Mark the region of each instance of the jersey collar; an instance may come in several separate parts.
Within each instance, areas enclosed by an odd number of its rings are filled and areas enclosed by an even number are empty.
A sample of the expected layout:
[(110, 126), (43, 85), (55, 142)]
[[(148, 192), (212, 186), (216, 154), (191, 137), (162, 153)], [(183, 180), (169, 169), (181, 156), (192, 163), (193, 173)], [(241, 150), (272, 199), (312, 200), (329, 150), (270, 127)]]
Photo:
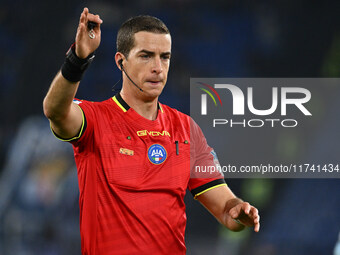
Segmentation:
[[(113, 98), (112, 96), (113, 101), (124, 111), (122, 112), (127, 112), (130, 108), (130, 107), (123, 99), (120, 94), (121, 93), (117, 93)], [(160, 110), (162, 114), (163, 112), (163, 110), (159, 102), (157, 102), (157, 104), (158, 110)]]

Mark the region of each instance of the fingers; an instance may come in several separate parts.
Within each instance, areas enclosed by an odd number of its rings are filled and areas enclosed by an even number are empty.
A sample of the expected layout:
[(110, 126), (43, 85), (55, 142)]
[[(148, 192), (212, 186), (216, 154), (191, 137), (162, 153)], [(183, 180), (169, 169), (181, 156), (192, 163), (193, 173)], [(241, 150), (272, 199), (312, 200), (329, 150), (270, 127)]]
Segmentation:
[(254, 230), (255, 232), (259, 232), (260, 228), (260, 216), (257, 209), (256, 208), (252, 206), (252, 207), (250, 211), (249, 215), (253, 220), (254, 226)]
[(258, 214), (258, 217), (254, 219), (254, 230), (255, 232), (259, 232), (260, 228), (260, 217)]
[(254, 230), (255, 232), (259, 232), (260, 226), (260, 217), (257, 209), (253, 206), (246, 202), (243, 202), (230, 209), (229, 213), (232, 218), (240, 220), (244, 225), (249, 226), (254, 226)]
[[(102, 25), (103, 21), (100, 17), (99, 15), (95, 15), (89, 12), (88, 8), (85, 7), (83, 10), (83, 11), (80, 16), (79, 24), (79, 28), (81, 28), (86, 27), (89, 21), (94, 22), (100, 25), (101, 23)], [(98, 25), (97, 28), (98, 29), (99, 29)]]
[[(100, 26), (103, 22), (100, 18), (100, 16), (89, 13), (89, 10), (86, 6), (83, 10), (83, 11), (80, 16), (79, 23), (77, 31), (76, 40), (78, 43), (83, 40), (83, 39), (89, 37), (87, 36), (90, 30), (92, 30), (92, 35), (93, 33), (95, 38), (96, 37), (100, 38)], [(95, 27), (91, 28), (88, 27), (88, 24), (90, 21), (95, 23), (100, 25), (97, 25)]]
[(251, 206), (250, 207), (249, 213), (246, 213), (251, 216), (255, 219), (255, 218), (259, 217), (258, 211), (255, 207)]
[(240, 217), (244, 213), (248, 215), (250, 211), (251, 207), (249, 203), (247, 202), (243, 202), (238, 204), (229, 211), (230, 216), (234, 219), (236, 219)]
[(80, 16), (79, 24), (86, 24), (87, 20), (88, 8), (84, 8), (83, 11)]
[(250, 214), (251, 209), (251, 205), (247, 202), (243, 203), (244, 206), (242, 206), (244, 212), (248, 215)]
[(80, 16), (78, 28), (77, 33), (77, 38), (80, 39), (84, 33), (85, 31), (86, 33), (86, 26), (87, 20), (88, 8), (84, 8), (84, 9)]
[(250, 218), (248, 219), (252, 220), (252, 222), (254, 226), (254, 230), (255, 232), (259, 232), (260, 226), (260, 217), (258, 211), (255, 207), (251, 206), (248, 202), (248, 205), (246, 205), (244, 210), (245, 214)]
[(101, 16), (97, 15), (89, 14), (88, 16), (88, 20), (91, 21), (96, 22), (94, 23), (102, 24), (103, 22), (103, 20), (99, 17)]

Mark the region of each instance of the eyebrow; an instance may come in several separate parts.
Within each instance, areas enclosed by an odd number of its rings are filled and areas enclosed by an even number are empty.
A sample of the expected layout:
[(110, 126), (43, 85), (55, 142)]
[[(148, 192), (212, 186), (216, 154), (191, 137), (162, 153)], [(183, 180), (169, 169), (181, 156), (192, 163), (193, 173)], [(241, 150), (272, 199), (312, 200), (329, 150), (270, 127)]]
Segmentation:
[[(143, 49), (144, 50), (140, 50), (138, 53), (138, 54), (143, 53), (147, 54), (152, 56), (156, 54), (154, 52)], [(171, 52), (164, 52), (160, 54), (161, 56), (170, 55), (171, 55)]]

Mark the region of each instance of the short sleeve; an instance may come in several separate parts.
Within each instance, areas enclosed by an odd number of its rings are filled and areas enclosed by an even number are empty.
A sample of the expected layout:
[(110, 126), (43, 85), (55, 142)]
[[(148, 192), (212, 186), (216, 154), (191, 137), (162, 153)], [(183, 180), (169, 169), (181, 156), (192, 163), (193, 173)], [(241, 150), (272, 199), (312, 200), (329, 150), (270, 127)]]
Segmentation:
[(79, 133), (73, 137), (69, 138), (63, 138), (61, 137), (53, 131), (52, 126), (51, 129), (52, 132), (59, 140), (72, 143), (74, 145), (78, 144), (81, 140), (86, 139), (85, 137), (89, 137), (93, 130), (94, 122), (94, 112), (91, 106), (91, 102), (83, 100), (74, 99), (73, 102), (74, 103), (80, 108), (82, 115), (82, 124)]
[(94, 105), (94, 103), (89, 101), (83, 100), (76, 100), (75, 98), (74, 103), (75, 103), (81, 108), (84, 117), (83, 120), (85, 128), (82, 131), (78, 138), (70, 142), (75, 146), (76, 146), (80, 144), (80, 143), (84, 143), (89, 140), (90, 140), (93, 135), (94, 125), (95, 125), (96, 117)]
[(191, 119), (190, 126), (190, 140), (191, 144), (190, 151), (190, 178), (188, 187), (195, 199), (200, 195), (207, 191), (212, 189), (226, 184), (223, 175), (220, 170), (220, 165), (216, 154), (213, 149), (208, 145), (205, 137), (201, 129), (196, 122)]

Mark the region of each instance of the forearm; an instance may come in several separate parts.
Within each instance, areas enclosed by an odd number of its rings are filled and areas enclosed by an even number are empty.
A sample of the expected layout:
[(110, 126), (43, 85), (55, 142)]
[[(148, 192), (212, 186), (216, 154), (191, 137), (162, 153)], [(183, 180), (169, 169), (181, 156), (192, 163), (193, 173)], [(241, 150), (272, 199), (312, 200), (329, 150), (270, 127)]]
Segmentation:
[[(228, 187), (226, 184), (208, 191), (198, 196), (198, 200), (214, 215), (219, 222), (228, 228), (233, 231), (241, 231), (247, 226), (249, 227), (254, 226), (254, 230), (258, 233), (260, 226), (260, 217), (256, 208), (236, 197)], [(236, 221), (239, 220), (239, 223)]]
[(48, 92), (45, 98), (43, 104), (44, 112), (45, 116), (51, 120), (57, 121), (64, 119), (68, 114), (71, 108), (71, 106), (79, 85), (79, 82), (71, 82), (65, 79), (61, 73), (62, 72), (58, 72), (58, 73), (52, 82)]
[[(93, 60), (95, 51), (98, 47), (100, 43), (100, 25), (102, 22), (98, 15), (90, 14), (87, 8), (84, 9), (81, 15), (77, 31), (75, 43), (71, 46), (66, 55), (65, 61), (62, 66), (61, 71), (56, 75), (44, 100), (43, 106), (45, 115), (55, 123), (65, 120), (69, 115), (72, 105), (72, 101), (77, 91), (81, 79), (86, 70)], [(89, 21), (93, 22), (98, 25), (91, 29), (93, 37), (88, 36), (89, 31), (88, 31), (87, 26)]]

